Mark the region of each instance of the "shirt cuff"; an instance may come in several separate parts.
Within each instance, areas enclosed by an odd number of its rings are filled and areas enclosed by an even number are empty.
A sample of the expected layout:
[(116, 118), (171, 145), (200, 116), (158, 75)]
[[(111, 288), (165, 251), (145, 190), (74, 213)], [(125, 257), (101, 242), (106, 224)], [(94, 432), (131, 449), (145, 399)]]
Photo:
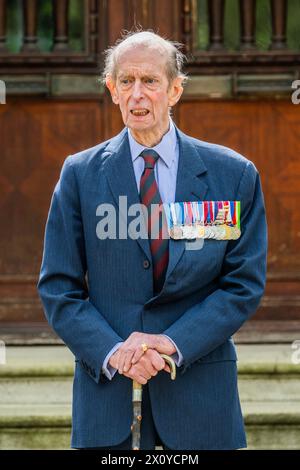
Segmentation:
[(168, 336), (164, 334), (162, 335), (164, 336), (170, 340), (174, 346), (176, 348), (177, 352), (171, 355), (177, 367), (180, 367), (183, 362), (183, 357), (179, 349), (173, 340)]
[(123, 343), (124, 342), (119, 342), (112, 348), (106, 356), (103, 363), (102, 368), (102, 372), (110, 381), (113, 378), (117, 370), (115, 368), (108, 364), (108, 362), (110, 358)]

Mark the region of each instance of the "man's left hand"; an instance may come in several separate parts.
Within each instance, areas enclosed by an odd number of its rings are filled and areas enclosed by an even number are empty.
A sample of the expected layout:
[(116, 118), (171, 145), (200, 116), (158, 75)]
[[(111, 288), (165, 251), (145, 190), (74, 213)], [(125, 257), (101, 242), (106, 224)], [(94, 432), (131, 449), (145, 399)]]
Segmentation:
[(133, 332), (121, 346), (118, 350), (118, 370), (121, 375), (124, 372), (128, 372), (131, 366), (132, 365), (137, 363), (140, 359), (143, 356), (144, 352), (141, 345), (144, 343), (148, 346), (149, 349), (155, 349), (157, 352), (162, 353), (169, 355), (176, 353), (176, 349), (172, 342), (167, 338), (160, 334), (149, 334), (138, 332)]

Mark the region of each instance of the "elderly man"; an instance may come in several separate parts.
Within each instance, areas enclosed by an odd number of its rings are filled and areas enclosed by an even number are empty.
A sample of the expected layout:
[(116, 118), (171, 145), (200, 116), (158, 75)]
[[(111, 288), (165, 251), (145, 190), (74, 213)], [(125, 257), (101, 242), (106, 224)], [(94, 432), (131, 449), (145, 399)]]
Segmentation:
[[(230, 149), (195, 139), (181, 132), (170, 117), (170, 110), (180, 99), (186, 77), (182, 72), (183, 56), (176, 44), (148, 31), (139, 31), (125, 36), (107, 51), (103, 77), (115, 104), (119, 106), (125, 127), (118, 135), (101, 144), (66, 159), (52, 198), (46, 229), (43, 259), (38, 287), (48, 321), (76, 357), (73, 396), (72, 448), (131, 449), (132, 380), (143, 385), (141, 449), (153, 449), (160, 444), (166, 449), (235, 449), (247, 447), (237, 385), (236, 352), (232, 336), (257, 308), (265, 286), (267, 236), (264, 204), (259, 175), (252, 162)], [(105, 213), (113, 208), (117, 214), (117, 237), (100, 234)], [(132, 207), (142, 206), (140, 222), (146, 229), (146, 236), (132, 236)], [(169, 368), (161, 353), (173, 356), (178, 368), (176, 380), (170, 380)], [(121, 197), (126, 197), (128, 213), (124, 210)], [(157, 228), (155, 238), (149, 227)]]

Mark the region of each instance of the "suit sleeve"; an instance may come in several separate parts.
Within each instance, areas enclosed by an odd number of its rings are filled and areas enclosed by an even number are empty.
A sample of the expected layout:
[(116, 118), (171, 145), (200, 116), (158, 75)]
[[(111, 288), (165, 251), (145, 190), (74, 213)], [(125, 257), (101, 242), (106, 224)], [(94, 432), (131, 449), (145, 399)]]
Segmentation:
[(101, 372), (103, 362), (108, 353), (115, 345), (123, 340), (111, 327), (104, 317), (88, 299), (88, 290), (86, 280), (87, 267), (86, 262), (84, 236), (80, 208), (79, 194), (71, 161), (72, 157), (68, 157), (64, 163), (59, 180), (55, 188), (52, 198), (45, 231), (43, 258), (38, 285), (38, 290), (43, 304), (46, 317), (50, 325), (71, 351), (89, 375), (98, 383), (100, 379), (106, 381), (107, 379)]
[(105, 358), (102, 367), (102, 371), (105, 376), (111, 381), (117, 371), (117, 369), (113, 367), (109, 364), (109, 361), (111, 357), (120, 347), (123, 343), (117, 343), (109, 352)]
[(181, 353), (179, 349), (175, 343), (171, 338), (166, 335), (162, 335), (164, 336), (170, 340), (173, 344), (176, 349), (176, 352), (170, 356), (172, 357), (174, 361), (178, 368), (179, 367), (181, 366), (183, 362), (183, 358)]
[(217, 289), (200, 303), (190, 308), (174, 323), (163, 333), (172, 338), (181, 352), (184, 360), (183, 364), (186, 368), (195, 361), (208, 354), (231, 337), (256, 310), (264, 291), (266, 275), (267, 229), (264, 201), (259, 174), (253, 164), (249, 160), (244, 168), (238, 187), (236, 199), (241, 201), (241, 235), (238, 240), (229, 240), (224, 258)]

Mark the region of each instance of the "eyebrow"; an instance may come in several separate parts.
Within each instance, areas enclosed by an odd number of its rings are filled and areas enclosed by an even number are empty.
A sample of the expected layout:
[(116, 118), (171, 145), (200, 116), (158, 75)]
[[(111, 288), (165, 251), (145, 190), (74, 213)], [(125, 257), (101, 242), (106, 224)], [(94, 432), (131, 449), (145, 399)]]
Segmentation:
[[(159, 79), (160, 77), (154, 74), (150, 73), (144, 75), (140, 78), (148, 78)], [(134, 78), (134, 76), (132, 74), (128, 73), (123, 73), (118, 76), (119, 79), (124, 78), (129, 78), (127, 77)]]

